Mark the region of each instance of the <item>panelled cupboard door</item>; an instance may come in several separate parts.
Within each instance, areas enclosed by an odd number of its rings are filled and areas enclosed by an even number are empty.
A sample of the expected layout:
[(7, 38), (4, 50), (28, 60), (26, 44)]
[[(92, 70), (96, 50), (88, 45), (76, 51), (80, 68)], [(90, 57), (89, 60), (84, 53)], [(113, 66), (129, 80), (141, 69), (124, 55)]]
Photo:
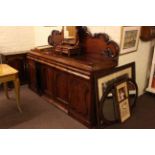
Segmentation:
[(55, 74), (54, 77), (55, 95), (55, 98), (62, 103), (67, 104), (68, 104), (68, 74), (62, 71), (55, 69), (54, 74)]
[(37, 92), (37, 83), (36, 72), (36, 68), (35, 61), (29, 59), (28, 62), (28, 73), (29, 83), (29, 87), (36, 92)]
[(47, 96), (51, 97), (55, 96), (53, 95), (54, 93), (54, 70), (53, 68), (46, 65), (41, 65), (41, 74), (42, 84), (42, 88), (43, 94), (44, 92)]
[(88, 120), (90, 118), (88, 118), (90, 113), (91, 97), (90, 85), (88, 81), (84, 79), (78, 78), (74, 76), (70, 75), (69, 82), (70, 80), (69, 87), (69, 112), (70, 114), (75, 116), (76, 117), (80, 117), (80, 119)]

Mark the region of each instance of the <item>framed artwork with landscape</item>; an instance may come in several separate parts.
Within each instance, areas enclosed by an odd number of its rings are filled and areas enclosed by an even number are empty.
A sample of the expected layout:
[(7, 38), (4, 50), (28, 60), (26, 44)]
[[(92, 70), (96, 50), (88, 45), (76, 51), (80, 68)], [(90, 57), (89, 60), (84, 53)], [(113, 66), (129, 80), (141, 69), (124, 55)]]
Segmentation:
[(137, 50), (139, 41), (140, 33), (140, 26), (126, 26), (122, 27), (121, 43), (120, 50), (120, 55), (125, 54), (131, 52), (133, 52)]

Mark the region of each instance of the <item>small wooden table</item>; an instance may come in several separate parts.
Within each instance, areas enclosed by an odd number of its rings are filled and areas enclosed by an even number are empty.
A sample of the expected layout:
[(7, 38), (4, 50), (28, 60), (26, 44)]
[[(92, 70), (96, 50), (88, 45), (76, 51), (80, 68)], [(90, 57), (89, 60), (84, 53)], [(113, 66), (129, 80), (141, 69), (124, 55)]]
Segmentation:
[(7, 89), (7, 82), (12, 81), (13, 81), (15, 89), (16, 99), (17, 107), (20, 112), (22, 112), (21, 108), (20, 107), (20, 97), (19, 93), (20, 89), (20, 84), (18, 76), (18, 71), (6, 64), (0, 64), (0, 83), (1, 81), (4, 85), (5, 94), (8, 99), (9, 99), (9, 97)]

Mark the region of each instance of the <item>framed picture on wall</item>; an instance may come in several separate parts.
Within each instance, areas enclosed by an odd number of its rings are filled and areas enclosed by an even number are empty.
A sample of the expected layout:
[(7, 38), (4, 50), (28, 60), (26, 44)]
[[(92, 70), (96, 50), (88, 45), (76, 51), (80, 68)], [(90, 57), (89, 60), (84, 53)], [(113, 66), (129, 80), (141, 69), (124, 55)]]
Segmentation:
[(122, 27), (121, 41), (120, 50), (120, 55), (130, 53), (128, 52), (133, 52), (137, 50), (139, 41), (140, 33), (140, 26), (124, 26), (126, 27)]

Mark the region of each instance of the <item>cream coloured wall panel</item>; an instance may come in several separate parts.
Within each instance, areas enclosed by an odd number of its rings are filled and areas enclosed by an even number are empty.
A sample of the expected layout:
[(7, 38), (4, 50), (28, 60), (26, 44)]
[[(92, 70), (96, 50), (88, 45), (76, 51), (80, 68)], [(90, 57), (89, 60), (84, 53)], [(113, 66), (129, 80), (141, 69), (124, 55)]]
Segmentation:
[(121, 65), (134, 61), (136, 62), (136, 79), (139, 89), (139, 95), (143, 94), (147, 85), (148, 81), (148, 72), (150, 68), (150, 63), (152, 54), (151, 49), (152, 49), (151, 44), (151, 42), (144, 42), (140, 41), (139, 43), (138, 50), (135, 52), (120, 56), (119, 59), (119, 65)]
[(92, 33), (98, 33), (105, 32), (105, 26), (88, 26), (88, 28), (91, 32)]
[(28, 26), (0, 26), (0, 51), (4, 52), (11, 51), (19, 51), (28, 50), (34, 47), (34, 27)]
[(120, 26), (88, 26), (88, 29), (93, 33), (103, 33), (103, 32), (108, 34), (111, 40), (115, 40), (119, 45), (120, 43), (121, 34), (121, 30)]
[(48, 37), (51, 33), (53, 30), (60, 30), (61, 32), (62, 28), (61, 26), (60, 26), (44, 27), (46, 26), (38, 26), (36, 27), (35, 28), (35, 32), (34, 30), (35, 36), (35, 46), (40, 46), (49, 44), (48, 43)]

